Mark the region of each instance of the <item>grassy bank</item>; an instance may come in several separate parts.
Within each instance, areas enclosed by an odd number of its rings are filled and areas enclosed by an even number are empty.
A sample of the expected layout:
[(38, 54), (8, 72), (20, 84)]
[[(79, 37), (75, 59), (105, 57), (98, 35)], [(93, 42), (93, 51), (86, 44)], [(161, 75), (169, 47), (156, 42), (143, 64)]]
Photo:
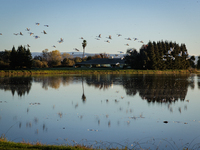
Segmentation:
[(3, 75), (27, 75), (44, 74), (179, 74), (198, 73), (198, 71), (189, 69), (190, 70), (143, 70), (125, 69), (106, 68), (47, 68), (43, 69), (39, 69), (21, 70), (0, 70), (0, 74)]
[[(0, 150), (100, 150), (103, 148), (98, 147), (94, 147), (91, 145), (92, 146), (79, 145), (79, 144), (71, 146), (72, 145), (48, 145), (42, 144), (39, 142), (33, 143), (25, 142), (23, 141), (18, 143), (10, 141), (7, 141), (7, 139), (1, 137), (0, 140)], [(195, 144), (194, 146), (189, 144), (188, 146), (192, 148), (190, 148), (186, 147), (186, 145), (179, 148), (177, 147), (175, 143), (173, 144), (167, 141), (169, 150), (170, 149), (174, 149), (187, 150), (199, 149), (199, 143)], [(113, 148), (107, 147), (103, 149), (109, 150), (126, 150), (130, 149), (130, 148), (127, 147), (117, 148)], [(156, 149), (159, 149), (159, 147), (156, 147)], [(142, 149), (141, 145), (140, 148), (141, 149)], [(133, 148), (135, 147), (132, 148), (131, 149), (135, 149)], [(166, 147), (167, 149), (167, 144)], [(138, 149), (137, 147), (136, 149)], [(149, 148), (150, 150), (150, 147)]]
[(88, 150), (93, 148), (91, 148), (79, 145), (74, 146), (64, 145), (45, 145), (38, 142), (36, 143), (32, 143), (34, 144), (24, 142), (18, 143), (13, 142), (9, 141), (8, 141), (5, 139), (0, 139), (0, 149), (3, 150)]

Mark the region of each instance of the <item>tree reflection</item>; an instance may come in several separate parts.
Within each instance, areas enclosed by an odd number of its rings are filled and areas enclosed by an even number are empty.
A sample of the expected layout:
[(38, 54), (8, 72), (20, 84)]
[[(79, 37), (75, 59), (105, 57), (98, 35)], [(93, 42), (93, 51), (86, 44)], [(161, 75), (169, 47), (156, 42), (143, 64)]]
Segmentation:
[(109, 75), (104, 75), (98, 74), (96, 75), (91, 75), (86, 77), (86, 83), (90, 86), (95, 86), (93, 87), (100, 89), (101, 91), (101, 89), (105, 90), (109, 88), (113, 85), (113, 75), (107, 74)]
[(86, 97), (84, 93), (84, 89), (83, 80), (83, 75), (82, 78), (82, 88), (83, 90), (82, 99), (84, 103), (86, 101)]
[[(142, 99), (146, 100), (149, 102), (174, 102), (178, 100), (178, 99), (183, 100), (185, 99), (187, 92), (189, 86), (192, 89), (194, 89), (194, 76), (186, 75), (173, 75), (175, 74), (167, 75), (163, 74), (143, 75), (137, 74), (139, 75), (113, 74), (95, 74), (91, 75), (77, 75), (55, 76), (38, 76), (30, 77), (32, 76), (10, 77), (6, 77), (0, 78), (0, 89), (6, 90), (10, 90), (14, 96), (16, 91), (20, 97), (26, 93), (28, 94), (31, 88), (32, 81), (41, 83), (43, 88), (46, 89), (49, 87), (56, 89), (60, 88), (61, 84), (66, 86), (76, 82), (82, 83), (82, 90), (83, 92), (81, 98), (84, 103), (86, 99), (84, 88), (84, 82), (89, 86), (93, 86), (98, 89), (106, 90), (115, 85), (121, 85), (125, 90), (127, 95), (134, 96), (138, 93)], [(200, 88), (200, 77), (198, 74), (198, 88)]]
[(60, 88), (61, 84), (65, 85), (69, 85), (71, 81), (72, 83), (73, 81), (73, 77), (71, 76), (36, 76), (38, 77), (34, 77), (34, 82), (38, 82), (42, 84), (42, 88), (45, 88), (43, 89), (48, 90), (48, 86), (49, 87), (56, 89)]
[[(187, 91), (189, 86), (193, 89), (194, 87), (194, 83), (193, 76), (187, 75), (178, 75), (173, 74), (167, 75), (163, 74), (143, 75), (140, 74), (136, 75), (114, 75), (111, 74), (107, 75), (91, 75), (86, 77), (86, 82), (89, 86), (93, 86), (96, 88), (101, 89), (105, 89), (103, 90), (110, 88), (113, 84), (122, 85), (126, 91), (126, 94), (130, 96), (135, 96), (138, 92), (141, 98), (146, 100), (149, 102), (174, 102), (178, 100), (179, 99), (183, 101), (187, 95)], [(189, 78), (190, 76), (190, 80), (188, 80)]]
[(18, 77), (8, 77), (0, 78), (0, 89), (7, 91), (11, 91), (13, 96), (15, 95), (15, 91), (21, 98), (21, 96), (26, 94), (26, 93), (28, 94), (31, 88), (32, 84), (32, 77), (30, 76), (22, 76)]
[(149, 102), (174, 102), (178, 100), (178, 99), (183, 100), (185, 99), (187, 92), (189, 84), (192, 83), (187, 80), (189, 76), (190, 75), (135, 75), (134, 77), (129, 79), (130, 80), (123, 80), (123, 85), (126, 90), (127, 95), (134, 95), (138, 92), (142, 99), (144, 99), (148, 101)]

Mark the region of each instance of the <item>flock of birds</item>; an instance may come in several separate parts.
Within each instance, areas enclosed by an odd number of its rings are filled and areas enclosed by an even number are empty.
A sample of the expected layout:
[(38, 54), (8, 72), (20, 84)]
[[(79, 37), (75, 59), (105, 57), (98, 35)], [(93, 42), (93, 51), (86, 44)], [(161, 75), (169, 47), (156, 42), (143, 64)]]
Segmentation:
[[(132, 39), (129, 37), (124, 39), (128, 40), (131, 41), (131, 40), (138, 41), (140, 43), (145, 43), (143, 41), (139, 41), (139, 39), (137, 38), (132, 38)], [(110, 43), (111, 39), (112, 41), (112, 37), (110, 34), (107, 38), (106, 36), (107, 40), (105, 40), (105, 42)], [(102, 37), (102, 35), (100, 34), (94, 38), (97, 40), (100, 40)], [(79, 49), (75, 48), (73, 49), (76, 51), (81, 51)], [(118, 37), (123, 36), (121, 34), (117, 34)], [(117, 51), (120, 53), (125, 53), (122, 51)], [(129, 46), (129, 44), (127, 43), (124, 45)], [(80, 39), (84, 39), (82, 36)]]
[[(24, 30), (29, 32), (28, 33), (29, 35), (34, 37), (36, 39), (40, 38), (40, 36), (36, 35), (32, 32), (31, 33), (31, 28), (27, 28)], [(125, 40), (132, 41), (130, 40), (137, 41), (140, 43), (144, 43), (143, 41), (139, 41), (139, 39), (137, 38), (133, 38), (127, 37), (129, 38), (125, 38)], [(110, 34), (107, 38), (106, 36), (107, 40), (105, 40), (105, 42), (110, 43), (111, 43), (112, 37)], [(102, 37), (102, 35), (100, 34), (94, 38), (97, 40), (100, 40)], [(17, 36), (19, 35), (23, 36), (23, 33), (21, 32), (17, 33), (12, 33)], [(59, 44), (63, 43), (64, 39), (63, 41), (63, 38), (59, 38), (61, 39), (57, 41)], [(40, 33), (46, 34), (48, 33), (44, 30)], [(40, 23), (36, 22), (38, 23), (35, 23), (36, 26), (40, 26)], [(72, 49), (74, 50), (77, 51), (81, 51), (77, 48)], [(44, 26), (48, 28), (50, 26), (46, 24)], [(121, 34), (117, 34), (118, 37), (122, 36)], [(129, 46), (129, 44), (127, 43), (123, 45)], [(117, 51), (120, 53), (125, 53), (122, 51)], [(52, 47), (56, 48), (56, 47), (54, 44)], [(29, 46), (31, 45), (27, 44), (28, 47), (31, 47)], [(82, 36), (80, 39), (84, 39)], [(1, 32), (0, 35), (3, 35)]]
[[(37, 39), (41, 37), (37, 35), (34, 35), (34, 33), (30, 31), (31, 29), (32, 28), (27, 28), (24, 30), (29, 32), (28, 33), (31, 37), (33, 35), (34, 38)], [(21, 31), (18, 33), (12, 33), (17, 36), (19, 35), (23, 36), (24, 35)], [(64, 41), (63, 38), (60, 38), (60, 40), (58, 40), (58, 43), (62, 43)], [(40, 33), (46, 34), (48, 33), (44, 30)], [(37, 22), (37, 23), (34, 24), (37, 26), (39, 26), (41, 24)], [(45, 27), (49, 27), (49, 25), (44, 25)], [(29, 43), (28, 45), (27, 43), (27, 47), (30, 47)], [(56, 48), (56, 47), (54, 44), (52, 47)], [(3, 35), (1, 32), (0, 35)]]

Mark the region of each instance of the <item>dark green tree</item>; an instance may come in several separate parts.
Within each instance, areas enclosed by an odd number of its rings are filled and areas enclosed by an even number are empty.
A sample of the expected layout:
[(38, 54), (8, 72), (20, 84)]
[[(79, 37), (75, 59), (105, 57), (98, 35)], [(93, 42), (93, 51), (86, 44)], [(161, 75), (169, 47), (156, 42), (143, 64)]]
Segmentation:
[(193, 56), (191, 56), (189, 60), (190, 62), (190, 67), (195, 68), (195, 62), (194, 64), (195, 58), (194, 54)]
[(200, 56), (198, 56), (197, 67), (197, 69), (200, 69)]
[(32, 55), (29, 48), (25, 51), (25, 64), (26, 68), (31, 68), (32, 66)]
[(16, 68), (17, 64), (17, 50), (16, 52), (14, 45), (11, 51), (10, 58), (10, 67), (14, 69)]

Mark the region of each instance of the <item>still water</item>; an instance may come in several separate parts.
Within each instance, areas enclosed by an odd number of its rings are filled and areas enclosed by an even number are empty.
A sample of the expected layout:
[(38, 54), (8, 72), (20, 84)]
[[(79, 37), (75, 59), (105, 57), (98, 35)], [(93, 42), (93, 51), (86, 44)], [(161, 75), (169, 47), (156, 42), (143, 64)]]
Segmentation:
[(196, 75), (58, 75), (56, 76), (30, 76), (0, 77), (0, 135), (4, 134), (7, 139), (16, 142), (24, 141), (33, 143), (38, 141), (45, 144), (80, 144), (93, 145), (93, 147), (110, 148), (115, 147), (121, 148), (125, 147), (137, 149), (137, 148), (182, 149), (185, 147), (196, 148), (200, 145), (200, 102), (199, 98), (200, 94), (200, 77)]

